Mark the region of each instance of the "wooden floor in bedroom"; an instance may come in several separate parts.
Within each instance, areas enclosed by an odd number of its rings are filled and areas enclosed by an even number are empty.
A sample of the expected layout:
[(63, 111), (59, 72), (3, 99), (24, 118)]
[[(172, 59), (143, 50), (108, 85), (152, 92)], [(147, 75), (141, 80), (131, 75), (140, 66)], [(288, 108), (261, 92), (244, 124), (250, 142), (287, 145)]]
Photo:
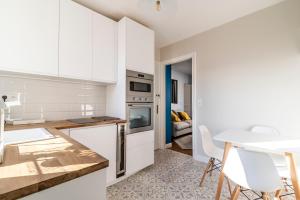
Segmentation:
[(182, 149), (176, 142), (172, 142), (172, 146), (173, 147), (169, 148), (168, 149), (182, 153), (188, 155), (192, 156), (192, 149)]

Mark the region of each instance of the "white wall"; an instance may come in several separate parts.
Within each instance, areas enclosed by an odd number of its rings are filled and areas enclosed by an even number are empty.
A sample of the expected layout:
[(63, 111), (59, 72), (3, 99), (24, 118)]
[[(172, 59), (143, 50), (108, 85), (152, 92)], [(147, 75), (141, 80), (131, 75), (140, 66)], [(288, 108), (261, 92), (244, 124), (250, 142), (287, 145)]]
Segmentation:
[(173, 69), (173, 64), (172, 66), (171, 75), (172, 79), (174, 79), (178, 81), (178, 100), (177, 104), (171, 104), (171, 109), (177, 111), (177, 112), (181, 111), (185, 111), (184, 108), (184, 85), (187, 84), (191, 84), (192, 80), (191, 81), (191, 76), (177, 71)]
[[(283, 134), (300, 134), (300, 128), (300, 77), (300, 0), (288, 0), (279, 4), (198, 35), (161, 49), (161, 61), (167, 60), (193, 52), (197, 52), (197, 72), (194, 76), (197, 80), (197, 120), (194, 125), (205, 124), (216, 134), (227, 129), (246, 129), (255, 124), (263, 124), (273, 126), (280, 130)], [(197, 132), (197, 146), (201, 146), (201, 140)], [(199, 150), (197, 154), (204, 155), (203, 151)]]
[(6, 113), (6, 117), (12, 118), (35, 119), (45, 118), (47, 120), (59, 120), (89, 116), (105, 115), (106, 93), (106, 86), (93, 85), (84, 83), (73, 83), (60, 80), (41, 80), (29, 78), (23, 78), (9, 76), (5, 76), (3, 72), (0, 72), (0, 99), (2, 95), (9, 95), (9, 101), (14, 101), (17, 105), (10, 108)]

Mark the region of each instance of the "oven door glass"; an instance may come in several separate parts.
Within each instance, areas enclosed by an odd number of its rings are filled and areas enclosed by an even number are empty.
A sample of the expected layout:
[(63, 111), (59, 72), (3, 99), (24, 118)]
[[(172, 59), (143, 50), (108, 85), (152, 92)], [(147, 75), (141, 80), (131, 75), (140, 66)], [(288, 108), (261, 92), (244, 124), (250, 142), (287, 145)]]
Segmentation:
[(135, 129), (140, 128), (147, 127), (151, 126), (152, 114), (152, 108), (148, 106), (130, 106), (129, 111), (129, 129)]
[(130, 91), (137, 92), (144, 92), (151, 93), (151, 84), (147, 83), (140, 82), (130, 81)]

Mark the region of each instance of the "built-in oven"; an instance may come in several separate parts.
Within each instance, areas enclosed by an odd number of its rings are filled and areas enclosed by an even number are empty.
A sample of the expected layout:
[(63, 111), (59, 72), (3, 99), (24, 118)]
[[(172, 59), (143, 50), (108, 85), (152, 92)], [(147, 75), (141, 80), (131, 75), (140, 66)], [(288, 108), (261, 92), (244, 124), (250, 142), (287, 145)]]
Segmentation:
[(152, 102), (150, 103), (127, 103), (127, 133), (130, 134), (138, 132), (141, 132), (154, 129), (153, 128), (153, 104)]
[(126, 75), (126, 79), (127, 85), (126, 83), (127, 91), (126, 95), (127, 109), (127, 132), (128, 134), (145, 131), (154, 129), (153, 128), (153, 75), (138, 72), (127, 70)]
[(126, 95), (126, 101), (129, 102), (153, 102), (153, 75), (142, 73), (137, 72), (129, 70), (127, 70), (126, 75), (127, 82), (126, 85), (127, 90)]

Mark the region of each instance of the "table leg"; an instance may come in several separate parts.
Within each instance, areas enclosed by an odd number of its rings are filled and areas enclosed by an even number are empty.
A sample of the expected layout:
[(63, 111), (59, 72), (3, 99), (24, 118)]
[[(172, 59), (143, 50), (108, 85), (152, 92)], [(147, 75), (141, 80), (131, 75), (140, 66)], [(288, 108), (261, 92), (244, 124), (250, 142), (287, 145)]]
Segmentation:
[(219, 200), (221, 195), (223, 183), (225, 175), (223, 171), (224, 165), (226, 161), (228, 154), (229, 150), (231, 149), (232, 145), (231, 143), (226, 142), (225, 144), (223, 156), (222, 165), (221, 171), (219, 177), (217, 190), (215, 198), (215, 200)]
[(295, 195), (297, 200), (300, 200), (300, 191), (299, 182), (297, 174), (297, 167), (294, 157), (292, 153), (286, 153), (287, 158), (288, 158), (290, 169), (291, 179), (292, 183), (295, 193)]

